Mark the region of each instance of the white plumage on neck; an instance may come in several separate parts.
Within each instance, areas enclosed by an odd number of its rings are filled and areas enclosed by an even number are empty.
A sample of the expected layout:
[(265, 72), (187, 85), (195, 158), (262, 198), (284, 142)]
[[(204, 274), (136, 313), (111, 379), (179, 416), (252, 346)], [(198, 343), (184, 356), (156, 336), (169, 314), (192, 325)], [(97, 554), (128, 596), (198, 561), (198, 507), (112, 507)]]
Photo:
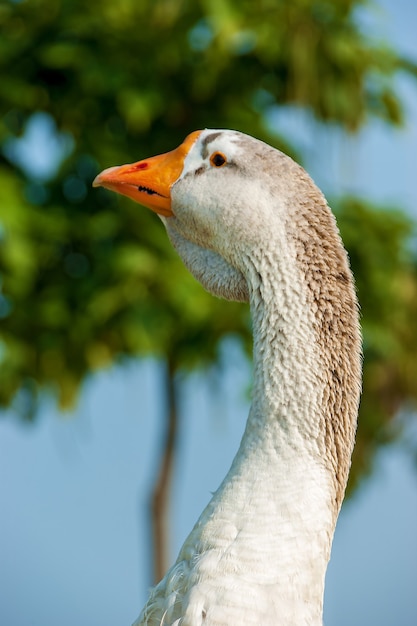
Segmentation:
[[(250, 286), (254, 336), (254, 380), (253, 401), (244, 436), (229, 473), (205, 510), (185, 543), (172, 570), (156, 589), (148, 609), (160, 615), (158, 604), (170, 605), (165, 595), (169, 587), (172, 605), (163, 622), (171, 625), (180, 614), (182, 625), (210, 624), (224, 626), (237, 623), (256, 626), (260, 624), (321, 624), (324, 581), (335, 519), (334, 510), (322, 504), (332, 500), (332, 486), (321, 461), (317, 441), (313, 446), (305, 431), (317, 430), (319, 420), (317, 407), (321, 394), (310, 371), (319, 366), (319, 357), (313, 337), (313, 329), (306, 316), (302, 283), (289, 257), (286, 270), (282, 266), (285, 260), (282, 250), (278, 261), (265, 252), (256, 259), (252, 256), (248, 262), (253, 282)], [(293, 304), (283, 314), (281, 305), (284, 298)], [(268, 294), (268, 303), (262, 296), (266, 290)], [(279, 284), (285, 274), (285, 285)]]

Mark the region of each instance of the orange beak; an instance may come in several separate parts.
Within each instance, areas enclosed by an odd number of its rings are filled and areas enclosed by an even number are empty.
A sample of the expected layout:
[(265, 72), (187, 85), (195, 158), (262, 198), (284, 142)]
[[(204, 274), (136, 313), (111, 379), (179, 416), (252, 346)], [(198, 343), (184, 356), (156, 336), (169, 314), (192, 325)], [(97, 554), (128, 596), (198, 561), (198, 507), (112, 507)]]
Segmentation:
[(126, 196), (160, 214), (168, 217), (173, 215), (171, 207), (171, 187), (179, 177), (183, 169), (185, 159), (191, 147), (197, 139), (201, 131), (195, 131), (189, 134), (181, 145), (173, 151), (131, 164), (108, 168), (99, 174), (92, 183), (94, 187), (101, 186)]

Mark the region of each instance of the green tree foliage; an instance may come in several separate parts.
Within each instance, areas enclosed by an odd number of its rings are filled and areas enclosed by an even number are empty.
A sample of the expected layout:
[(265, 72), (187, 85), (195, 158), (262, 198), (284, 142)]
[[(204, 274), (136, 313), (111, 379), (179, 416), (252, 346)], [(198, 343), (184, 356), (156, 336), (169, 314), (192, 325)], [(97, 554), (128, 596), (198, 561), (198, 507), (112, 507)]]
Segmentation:
[[(281, 142), (269, 132), (263, 120), (272, 106), (288, 103), (309, 108), (318, 119), (355, 131), (372, 114), (396, 125), (403, 116), (392, 82), (396, 71), (416, 72), (413, 63), (366, 36), (354, 17), (365, 4), (360, 0), (175, 0), (104, 0), (87, 3), (76, 0), (4, 0), (0, 6), (0, 147), (0, 265), (1, 371), (0, 402), (31, 417), (38, 389), (45, 388), (55, 393), (62, 407), (70, 407), (84, 378), (95, 369), (131, 356), (152, 354), (168, 359), (171, 371), (215, 362), (219, 340), (234, 332), (250, 348), (248, 307), (212, 299), (187, 273), (171, 249), (156, 216), (102, 190), (90, 190), (91, 180), (100, 168), (170, 150), (192, 130), (205, 127), (235, 127), (283, 147)], [(339, 218), (355, 272), (362, 306), (365, 343), (365, 386), (356, 468), (368, 467), (375, 448), (388, 437), (388, 425), (399, 407), (416, 397), (416, 261), (408, 245), (412, 225), (397, 213), (376, 211), (361, 201), (339, 201)], [(27, 160), (19, 168), (15, 144), (38, 112), (45, 114), (68, 139), (66, 156), (48, 179), (34, 176)]]
[(355, 487), (363, 472), (369, 472), (372, 468), (372, 461), (379, 446), (395, 439), (401, 434), (402, 421), (393, 419), (401, 408), (409, 410), (417, 405), (417, 365), (415, 357), (417, 353), (417, 256), (412, 245), (416, 227), (406, 216), (396, 210), (376, 208), (358, 199), (346, 198), (334, 204), (343, 239), (349, 251), (351, 264), (355, 277), (361, 309), (361, 320), (364, 343), (364, 379), (357, 438), (350, 478), (349, 489)]

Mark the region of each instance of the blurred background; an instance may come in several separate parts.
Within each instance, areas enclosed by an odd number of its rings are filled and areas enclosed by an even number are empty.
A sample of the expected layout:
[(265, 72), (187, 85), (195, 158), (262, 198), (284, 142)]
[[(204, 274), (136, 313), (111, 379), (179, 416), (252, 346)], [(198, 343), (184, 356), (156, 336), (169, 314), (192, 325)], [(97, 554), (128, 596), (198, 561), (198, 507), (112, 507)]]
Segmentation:
[(417, 190), (417, 11), (414, 0), (212, 0), (103, 0), (86, 4), (80, 0), (0, 0), (0, 623), (9, 626), (95, 625), (130, 624), (138, 614), (150, 586), (172, 560), (206, 502), (227, 471), (244, 428), (250, 394), (250, 324), (247, 306), (212, 299), (189, 275), (171, 249), (158, 217), (127, 200), (90, 185), (102, 168), (174, 149), (191, 130), (207, 127), (233, 128), (257, 136), (300, 160), (326, 194), (336, 214), (356, 278), (364, 333), (364, 389), (349, 491), (339, 522), (326, 584), (325, 625), (417, 625), (417, 419)]

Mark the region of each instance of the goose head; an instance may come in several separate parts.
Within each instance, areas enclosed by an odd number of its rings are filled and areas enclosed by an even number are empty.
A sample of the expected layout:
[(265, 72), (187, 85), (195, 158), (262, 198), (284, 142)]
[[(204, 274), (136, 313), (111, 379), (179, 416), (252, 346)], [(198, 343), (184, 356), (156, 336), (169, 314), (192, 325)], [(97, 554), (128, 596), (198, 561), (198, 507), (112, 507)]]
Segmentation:
[(191, 133), (178, 148), (168, 153), (123, 166), (109, 168), (97, 176), (93, 186), (102, 186), (126, 196), (158, 213), (164, 223), (172, 242), (189, 269), (205, 287), (216, 295), (229, 299), (248, 300), (246, 257), (274, 238), (274, 245), (285, 247), (289, 240), (289, 230), (296, 229), (300, 221), (300, 192), (307, 195), (321, 194), (312, 185), (303, 169), (283, 153), (252, 137), (236, 131), (207, 129)]

